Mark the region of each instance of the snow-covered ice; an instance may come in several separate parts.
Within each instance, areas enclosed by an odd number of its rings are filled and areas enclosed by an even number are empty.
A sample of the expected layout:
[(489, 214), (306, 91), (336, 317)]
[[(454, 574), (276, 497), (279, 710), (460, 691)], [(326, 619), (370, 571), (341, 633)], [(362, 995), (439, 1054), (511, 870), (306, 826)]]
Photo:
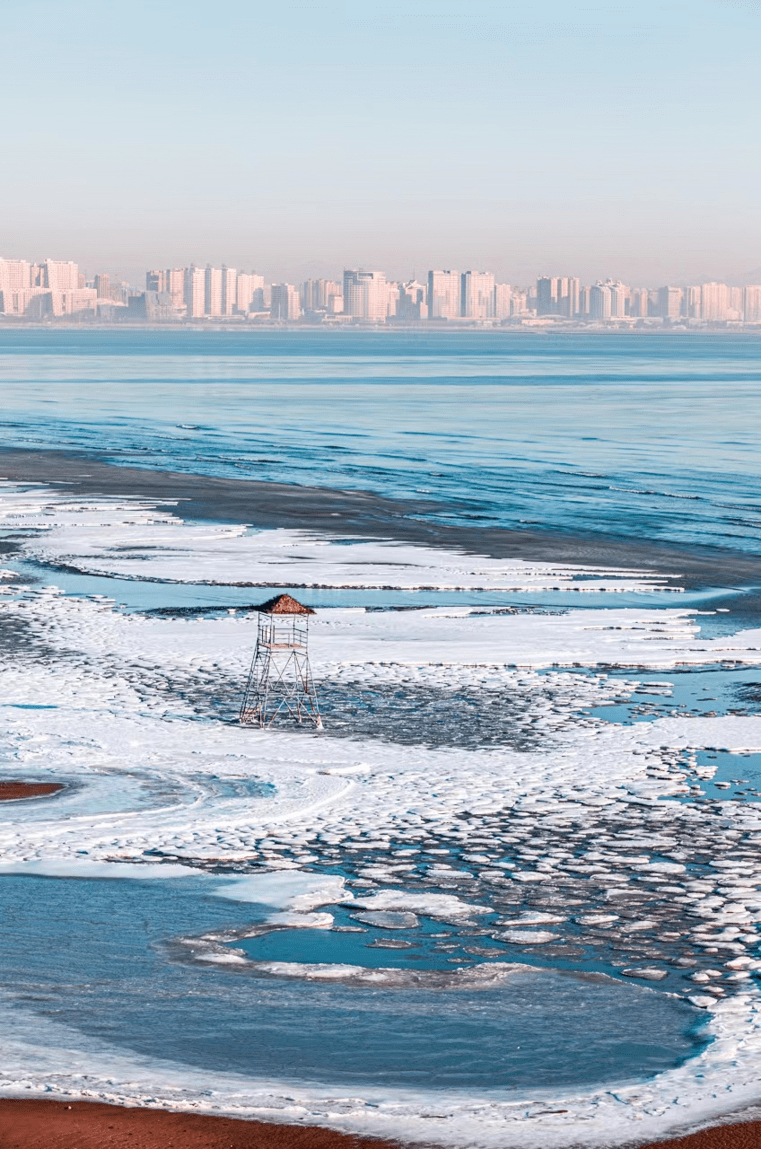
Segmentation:
[[(107, 600), (67, 597), (52, 587), (25, 590), (4, 576), (0, 624), (24, 630), (25, 648), (0, 667), (0, 776), (62, 779), (68, 788), (47, 803), (0, 808), (0, 873), (153, 879), (197, 875), (222, 864), (247, 871), (204, 878), (214, 896), (262, 907), (267, 928), (331, 928), (338, 906), (371, 926), (414, 929), (420, 916), (470, 929), (476, 946), (502, 940), (527, 947), (551, 966), (553, 948), (598, 944), (601, 933), (621, 946), (620, 974), (677, 992), (705, 1014), (712, 1040), (695, 1058), (652, 1079), (584, 1093), (476, 1097), (428, 1090), (366, 1091), (358, 1098), (331, 1088), (215, 1076), (210, 1100), (208, 1079), (190, 1068), (143, 1063), (49, 1021), (11, 1009), (2, 1084), (6, 1094), (45, 1092), (317, 1123), (368, 1135), (457, 1146), (602, 1144), (653, 1137), (758, 1100), (761, 1092), (759, 1001), (754, 979), (756, 932), (761, 916), (761, 807), (728, 800), (704, 808), (683, 800), (697, 774), (690, 755), (703, 748), (761, 752), (761, 715), (674, 715), (629, 725), (603, 722), (580, 712), (633, 694), (638, 669), (761, 663), (761, 630), (706, 640), (690, 611), (663, 609), (585, 610), (549, 615), (496, 615), (474, 608), (405, 612), (321, 611), (310, 626), (317, 682), (348, 688), (438, 691), (442, 703), (468, 689), (483, 699), (513, 697), (535, 736), (524, 745), (398, 744), (378, 737), (249, 730), (215, 719), (207, 698), (217, 692), (232, 715), (254, 642), (253, 620), (242, 614), (195, 620), (121, 614)], [(298, 586), (481, 587), (492, 589), (654, 589), (659, 577), (630, 571), (596, 572), (444, 554), (425, 548), (313, 538), (307, 533), (200, 527), (129, 500), (88, 500), (6, 484), (1, 493), (2, 519), (31, 557), (132, 578)], [(269, 974), (377, 985), (390, 975), (365, 967), (271, 962)], [(247, 958), (217, 941), (196, 958), (241, 973)], [(497, 978), (496, 964), (471, 967), (467, 977)], [(605, 676), (610, 666), (631, 668), (629, 681)]]

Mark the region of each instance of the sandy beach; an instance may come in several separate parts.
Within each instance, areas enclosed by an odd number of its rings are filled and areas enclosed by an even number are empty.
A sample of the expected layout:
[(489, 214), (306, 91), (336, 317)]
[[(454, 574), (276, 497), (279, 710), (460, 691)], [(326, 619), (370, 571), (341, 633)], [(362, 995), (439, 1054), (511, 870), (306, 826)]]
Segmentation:
[[(0, 1146), (4, 1149), (137, 1149), (362, 1149), (391, 1149), (395, 1144), (368, 1137), (347, 1135), (323, 1128), (274, 1124), (146, 1109), (128, 1109), (98, 1103), (0, 1099)], [(684, 1137), (637, 1147), (641, 1149), (755, 1149), (761, 1142), (761, 1122), (755, 1121), (742, 1124), (728, 1124)], [(503, 1149), (511, 1149), (507, 1141)]]

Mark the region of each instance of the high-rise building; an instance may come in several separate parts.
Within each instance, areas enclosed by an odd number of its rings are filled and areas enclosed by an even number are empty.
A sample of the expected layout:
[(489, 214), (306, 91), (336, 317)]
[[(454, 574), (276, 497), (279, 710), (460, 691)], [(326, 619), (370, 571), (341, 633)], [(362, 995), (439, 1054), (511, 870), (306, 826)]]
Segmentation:
[(599, 282), (589, 287), (589, 314), (592, 319), (608, 319), (612, 317), (612, 294), (608, 283)]
[(530, 310), (529, 305), (529, 291), (524, 288), (511, 288), (510, 313), (511, 317), (522, 317), (528, 315)]
[(167, 278), (168, 272), (163, 270), (151, 270), (146, 272), (146, 291), (159, 292), (163, 292), (167, 290)]
[(428, 314), (430, 319), (445, 319), (449, 320), (459, 318), (461, 314), (461, 277), (459, 272), (454, 270), (433, 270), (428, 272)]
[(512, 313), (512, 290), (509, 284), (496, 283), (494, 291), (494, 315), (496, 319), (501, 320), (509, 318)]
[[(250, 311), (264, 311), (262, 296), (265, 285), (263, 276), (253, 273), (247, 273), (239, 272), (237, 276), (236, 291), (236, 305), (238, 313), (246, 314)], [(256, 299), (257, 292), (261, 293), (260, 298)]]
[(184, 271), (184, 299), (188, 318), (202, 318), (205, 314), (205, 290), (206, 278), (204, 269), (192, 265)]
[(567, 287), (567, 294), (561, 295), (560, 306), (562, 314), (570, 318), (574, 318), (579, 315), (580, 303), (580, 290), (581, 286), (579, 277), (568, 277), (566, 281)]
[(665, 319), (673, 320), (682, 316), (683, 298), (684, 294), (682, 288), (671, 286), (664, 286), (659, 289), (658, 294), (658, 314)]
[(732, 321), (742, 321), (744, 314), (744, 299), (743, 288), (729, 286), (729, 304), (727, 318)]
[(559, 314), (559, 303), (562, 281), (561, 277), (542, 276), (537, 279), (536, 290), (537, 303), (536, 307), (538, 315), (550, 315)]
[(329, 312), (331, 308), (331, 300), (342, 296), (342, 286), (339, 282), (323, 279), (311, 279), (304, 282), (301, 286), (301, 300), (303, 312)]
[(478, 320), (486, 320), (494, 317), (494, 294), (495, 282), (494, 275), (487, 272), (467, 271), (462, 273), (461, 284), (461, 316)]
[(185, 269), (179, 268), (165, 269), (164, 289), (171, 297), (172, 302), (171, 305), (174, 312), (179, 313), (185, 310)]
[(683, 303), (684, 317), (698, 320), (702, 318), (702, 294), (700, 285), (694, 285), (685, 287)]
[(230, 268), (223, 266), (221, 273), (221, 314), (225, 316), (230, 316), (234, 314), (237, 304), (237, 272), (235, 268)]
[(636, 318), (646, 318), (649, 314), (649, 290), (646, 288), (634, 288), (630, 290), (629, 311), (629, 315)]
[(348, 316), (378, 322), (385, 322), (388, 316), (389, 302), (388, 285), (384, 273), (380, 271), (366, 271), (361, 270), (344, 270), (344, 311)]
[(743, 318), (746, 323), (761, 323), (761, 285), (749, 285), (744, 288), (744, 295)]
[(218, 317), (222, 315), (222, 270), (207, 265), (205, 272), (205, 314), (210, 317)]
[(591, 318), (598, 319), (606, 319), (625, 318), (629, 312), (629, 302), (630, 290), (628, 286), (618, 281), (599, 281), (587, 289), (587, 296), (584, 302), (584, 306), (588, 306), (588, 313)]
[(581, 281), (576, 277), (545, 277), (537, 278), (537, 315), (558, 315), (573, 318), (579, 314)]
[(399, 293), (396, 310), (396, 317), (405, 320), (420, 320), (428, 317), (427, 291), (426, 286), (414, 280), (399, 285)]
[(71, 261), (59, 261), (47, 259), (42, 267), (44, 282), (39, 285), (54, 291), (77, 291), (80, 287), (78, 264)]
[(299, 292), (295, 286), (290, 284), (273, 284), (272, 289), (270, 313), (273, 320), (288, 321), (299, 319), (301, 315)]
[(103, 300), (112, 300), (112, 292), (110, 275), (104, 273), (94, 276), (94, 287), (98, 299)]
[(613, 318), (623, 318), (627, 316), (629, 311), (630, 288), (619, 281), (609, 281), (609, 286), (611, 293), (611, 309)]
[(701, 318), (708, 321), (726, 321), (729, 307), (729, 289), (726, 284), (713, 282), (701, 284)]
[(0, 259), (0, 290), (16, 291), (30, 289), (32, 285), (31, 267), (27, 261), (19, 260)]

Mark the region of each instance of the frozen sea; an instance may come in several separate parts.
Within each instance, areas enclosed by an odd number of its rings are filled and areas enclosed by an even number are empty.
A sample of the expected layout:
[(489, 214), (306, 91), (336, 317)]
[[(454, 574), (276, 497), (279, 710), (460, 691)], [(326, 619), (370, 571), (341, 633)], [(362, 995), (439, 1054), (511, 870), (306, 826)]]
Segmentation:
[[(314, 529), (186, 520), (182, 507), (22, 481), (0, 480), (0, 779), (63, 780), (59, 796), (0, 805), (0, 993), (4, 1033), (0, 1089), (8, 1095), (80, 1096), (319, 1124), (405, 1140), (463, 1146), (610, 1144), (688, 1127), (761, 1101), (761, 1020), (757, 923), (761, 921), (761, 638), (752, 583), (678, 587), (678, 572), (502, 560), (411, 543), (335, 536)], [(360, 332), (7, 330), (0, 333), (1, 446), (91, 453), (118, 466), (356, 490), (425, 503), (425, 517), (450, 524), (607, 536), (755, 555), (761, 545), (756, 441), (761, 371), (758, 340), (747, 335)], [(310, 640), (326, 730), (242, 730), (235, 718), (256, 632), (255, 602), (286, 589), (318, 608)]]

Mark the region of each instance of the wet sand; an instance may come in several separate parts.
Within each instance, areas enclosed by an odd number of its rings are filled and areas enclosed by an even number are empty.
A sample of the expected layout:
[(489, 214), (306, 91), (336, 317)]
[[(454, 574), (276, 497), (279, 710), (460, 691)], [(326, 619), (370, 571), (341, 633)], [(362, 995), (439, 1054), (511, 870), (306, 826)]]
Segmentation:
[[(76, 1101), (70, 1103), (31, 1099), (1, 1099), (0, 1104), (0, 1148), (5, 1149), (166, 1149), (365, 1149), (400, 1149), (397, 1144), (368, 1137), (343, 1134), (313, 1126), (269, 1124), (217, 1117), (134, 1108), (125, 1108), (90, 1102)], [(757, 1149), (761, 1142), (761, 1122), (726, 1125), (681, 1138), (638, 1147), (642, 1149)], [(509, 1141), (502, 1149), (510, 1149)]]
[(13, 780), (9, 781), (0, 781), (0, 801), (13, 801), (28, 798), (36, 798), (48, 796), (58, 792), (63, 789), (63, 785), (55, 783), (34, 783)]
[(259, 481), (254, 478), (231, 479), (115, 465), (87, 452), (0, 448), (0, 476), (19, 482), (30, 481), (54, 485), (82, 496), (100, 495), (148, 499), (171, 510), (173, 500), (180, 500), (179, 514), (189, 519), (250, 524), (264, 528), (303, 528), (345, 535), (386, 538), (501, 558), (515, 558), (569, 564), (619, 566), (681, 574), (679, 585), (691, 588), (761, 584), (761, 557), (718, 547), (691, 547), (590, 532), (573, 535), (541, 530), (511, 530), (480, 523), (471, 527), (444, 523), (440, 517), (478, 509), (440, 503), (388, 499), (370, 492), (299, 486)]

